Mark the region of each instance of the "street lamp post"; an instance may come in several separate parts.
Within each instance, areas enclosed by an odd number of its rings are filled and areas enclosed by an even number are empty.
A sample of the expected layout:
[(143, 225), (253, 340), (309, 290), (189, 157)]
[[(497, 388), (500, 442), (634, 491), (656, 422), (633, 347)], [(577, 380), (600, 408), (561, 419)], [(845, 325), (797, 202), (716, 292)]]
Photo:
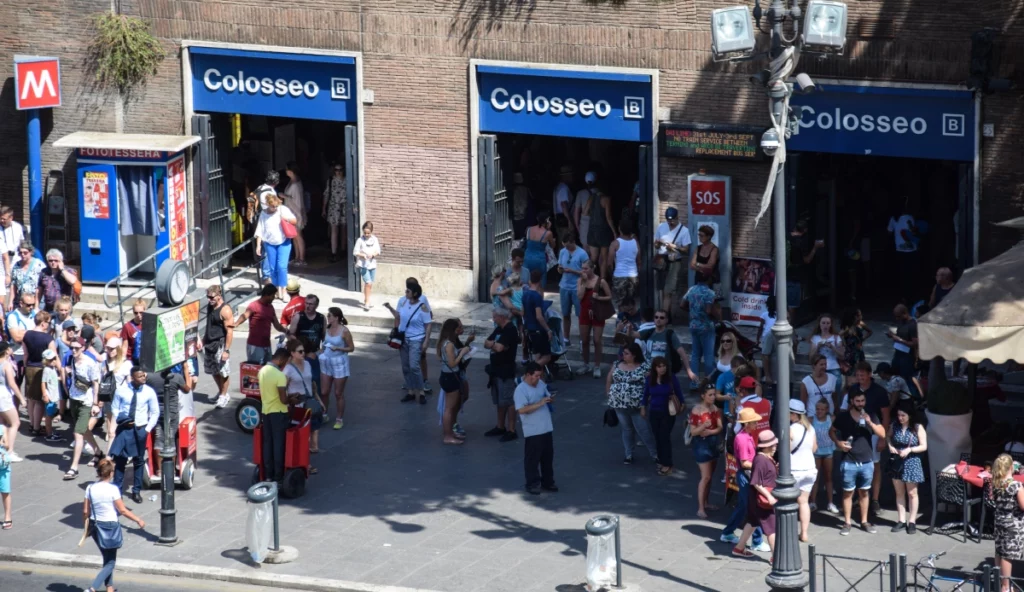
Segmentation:
[[(772, 66), (766, 74), (752, 79), (764, 85), (770, 100), (771, 128), (762, 136), (761, 144), (767, 155), (773, 157), (770, 179), (773, 211), (777, 320), (772, 330), (776, 341), (777, 383), (775, 406), (775, 429), (779, 440), (778, 453), (779, 462), (777, 483), (773, 494), (775, 498), (776, 534), (772, 570), (765, 580), (772, 590), (802, 590), (808, 585), (808, 575), (803, 571), (799, 545), (798, 490), (792, 475), (789, 430), (789, 407), (791, 392), (790, 360), (793, 330), (788, 318), (787, 285), (785, 174), (786, 142), (800, 116), (791, 117), (789, 101), (793, 88), (788, 79), (793, 72), (801, 50), (840, 54), (845, 46), (846, 5), (832, 0), (807, 0), (808, 19), (804, 19), (797, 0), (791, 0), (788, 9), (781, 0), (772, 0), (767, 12), (770, 40), (768, 56)], [(754, 56), (755, 41), (748, 8), (744, 5), (712, 11), (712, 49), (716, 59), (745, 60)], [(796, 76), (800, 92), (812, 92), (816, 86), (805, 74)], [(759, 1), (755, 0), (753, 16), (760, 31), (762, 13)], [(784, 26), (787, 19), (792, 21), (793, 38), (786, 38)]]

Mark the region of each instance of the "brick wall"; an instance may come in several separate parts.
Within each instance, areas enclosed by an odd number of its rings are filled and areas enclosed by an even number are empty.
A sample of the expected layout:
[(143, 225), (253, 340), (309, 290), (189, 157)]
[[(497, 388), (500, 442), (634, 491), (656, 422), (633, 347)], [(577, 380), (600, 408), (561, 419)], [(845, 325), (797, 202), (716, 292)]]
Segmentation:
[[(746, 82), (758, 63), (723, 64), (710, 61), (709, 11), (729, 3), (707, 0), (630, 0), (619, 2), (572, 0), (406, 0), (295, 0), (285, 3), (269, 0), (124, 0), (123, 11), (149, 18), (169, 53), (157, 76), (125, 107), (125, 132), (181, 133), (180, 40), (186, 39), (362, 51), (366, 87), (375, 91), (375, 105), (365, 107), (366, 155), (366, 210), (388, 248), (383, 260), (464, 268), (471, 266), (469, 139), (467, 69), (470, 58), (660, 69), (660, 101), (676, 121), (763, 124), (766, 100)], [(1021, 62), (1024, 58), (1024, 0), (982, 0), (968, 6), (952, 0), (850, 0), (849, 45), (845, 56), (820, 60), (806, 55), (800, 67), (815, 76), (958, 84), (967, 78), (971, 32), (987, 25), (1000, 27), (1001, 74), (1024, 84)], [(108, 0), (56, 4), (51, 8), (24, 0), (7, 0), (0, 9), (0, 71), (7, 80), (0, 95), (0, 131), (7, 140), (0, 149), (0, 201), (26, 201), (23, 116), (12, 111), (11, 55), (18, 52), (60, 56), (64, 61), (65, 107), (58, 110), (47, 140), (81, 129), (114, 130), (113, 100), (95, 91), (83, 64), (88, 37), (85, 15), (109, 8)], [(1021, 161), (1022, 93), (986, 96), (985, 121), (997, 123), (997, 136), (985, 142), (982, 219), (998, 219), (1020, 214), (1024, 204), (1024, 168)], [(678, 198), (685, 175), (701, 167), (733, 176), (736, 253), (753, 255), (768, 253), (768, 225), (748, 229), (748, 217), (763, 189), (767, 166), (661, 159), (661, 190), (666, 203)], [(1014, 233), (989, 233), (983, 221), (982, 255), (988, 257), (1017, 239)], [(44, 169), (67, 166), (66, 155), (44, 148)]]

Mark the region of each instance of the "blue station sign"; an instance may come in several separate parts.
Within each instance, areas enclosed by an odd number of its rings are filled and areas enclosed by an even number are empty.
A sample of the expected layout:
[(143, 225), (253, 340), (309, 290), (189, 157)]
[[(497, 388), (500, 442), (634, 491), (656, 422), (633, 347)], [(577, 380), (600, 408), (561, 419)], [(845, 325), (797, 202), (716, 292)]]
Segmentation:
[(482, 132), (501, 132), (641, 142), (650, 142), (653, 138), (652, 77), (644, 74), (598, 72), (552, 69), (478, 65), (476, 69), (479, 95), (479, 127)]
[(822, 92), (794, 96), (791, 101), (794, 111), (803, 110), (797, 132), (789, 139), (788, 149), (800, 151), (970, 161), (975, 158), (975, 111), (973, 93), (969, 91), (940, 90), (869, 86), (825, 85)]
[(201, 47), (190, 47), (193, 110), (197, 112), (218, 112), (351, 122), (357, 119), (356, 65), (353, 57), (269, 52)]

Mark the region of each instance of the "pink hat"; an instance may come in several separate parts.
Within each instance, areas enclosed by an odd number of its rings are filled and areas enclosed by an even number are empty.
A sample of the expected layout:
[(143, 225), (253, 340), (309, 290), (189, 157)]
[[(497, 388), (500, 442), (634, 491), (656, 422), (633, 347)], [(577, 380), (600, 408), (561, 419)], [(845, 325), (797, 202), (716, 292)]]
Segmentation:
[(778, 444), (778, 439), (771, 430), (762, 430), (758, 436), (758, 448), (767, 448)]

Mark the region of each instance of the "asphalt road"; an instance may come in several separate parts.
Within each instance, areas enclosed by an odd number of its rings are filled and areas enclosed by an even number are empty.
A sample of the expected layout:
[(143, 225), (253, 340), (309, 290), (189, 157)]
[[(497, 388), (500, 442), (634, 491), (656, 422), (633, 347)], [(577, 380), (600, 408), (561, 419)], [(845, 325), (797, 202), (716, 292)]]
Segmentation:
[[(96, 574), (96, 570), (54, 566), (41, 566), (22, 563), (12, 563), (0, 562), (0, 587), (5, 592), (79, 592), (87, 589)], [(257, 592), (274, 590), (269, 588), (213, 581), (207, 581), (115, 572), (115, 585), (120, 592), (166, 592), (171, 590), (180, 591)]]

